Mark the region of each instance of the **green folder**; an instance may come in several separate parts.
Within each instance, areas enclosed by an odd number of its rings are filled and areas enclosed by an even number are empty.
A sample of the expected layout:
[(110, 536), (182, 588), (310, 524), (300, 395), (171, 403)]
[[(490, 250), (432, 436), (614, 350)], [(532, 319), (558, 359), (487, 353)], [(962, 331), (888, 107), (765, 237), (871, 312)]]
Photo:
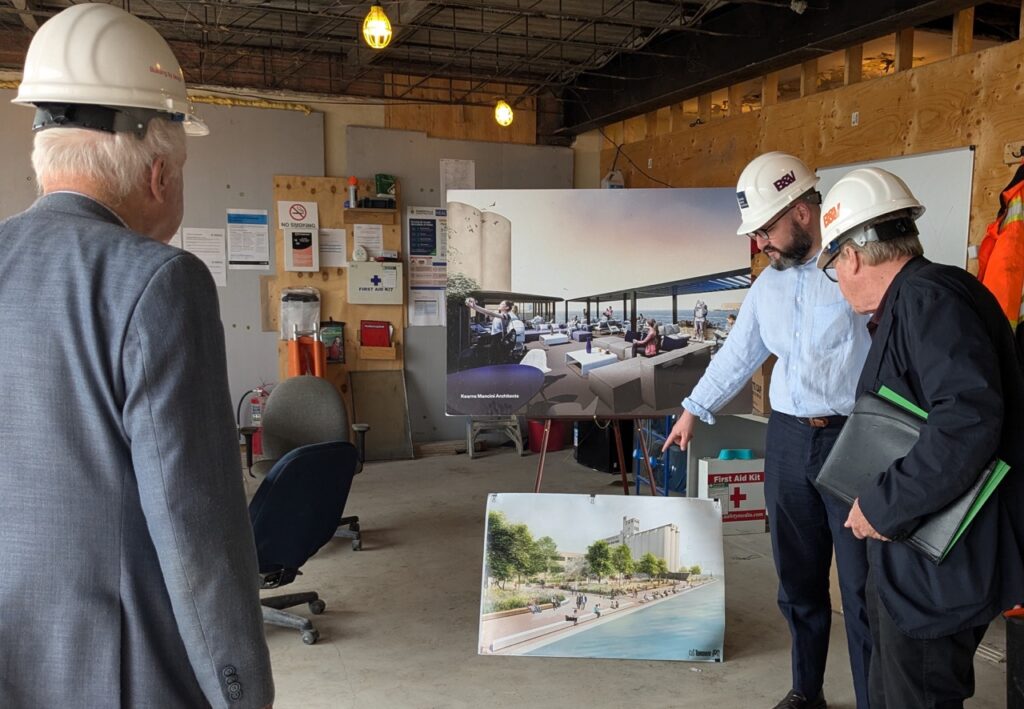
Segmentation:
[[(978, 513), (1005, 477), (1010, 468), (1006, 462), (1000, 459), (996, 459), (992, 467), (992, 471), (974, 499), (952, 537), (941, 555), (940, 560), (945, 558), (968, 528)], [(887, 387), (883, 386), (879, 391), (878, 395), (895, 405), (926, 420), (928, 413), (902, 396)]]

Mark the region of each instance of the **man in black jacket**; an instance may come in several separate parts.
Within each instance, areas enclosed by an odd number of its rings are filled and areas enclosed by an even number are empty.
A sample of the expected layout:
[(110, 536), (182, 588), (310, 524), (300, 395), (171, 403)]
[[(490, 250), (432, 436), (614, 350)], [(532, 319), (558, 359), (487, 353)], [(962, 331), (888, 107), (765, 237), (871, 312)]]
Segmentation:
[[(874, 646), (869, 679), (872, 708), (957, 707), (974, 692), (973, 655), (993, 617), (1024, 598), (1024, 382), (1011, 329), (993, 296), (965, 270), (925, 260), (914, 220), (925, 210), (899, 178), (876, 167), (849, 172), (831, 189), (822, 206), (823, 243), (819, 266), (836, 281), (855, 311), (871, 314), (872, 345), (858, 385), (858, 395), (887, 386), (929, 413), (918, 440), (906, 457), (894, 461), (854, 503), (845, 526), (858, 538), (869, 538), (867, 599)], [(927, 516), (938, 511), (970, 488), (985, 465), (998, 454), (1012, 469), (946, 558), (938, 566), (901, 541)]]

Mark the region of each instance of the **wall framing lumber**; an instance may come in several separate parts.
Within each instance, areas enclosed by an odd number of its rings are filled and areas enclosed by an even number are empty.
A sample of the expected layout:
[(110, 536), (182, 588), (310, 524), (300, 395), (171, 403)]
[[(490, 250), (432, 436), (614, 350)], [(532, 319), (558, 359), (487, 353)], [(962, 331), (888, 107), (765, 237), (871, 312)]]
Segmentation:
[[(1024, 41), (1016, 41), (974, 53), (961, 55), (871, 81), (854, 84), (717, 121), (698, 130), (684, 130), (622, 147), (631, 157), (653, 154), (660, 157), (652, 176), (678, 187), (732, 187), (743, 166), (759, 153), (770, 150), (790, 151), (818, 167), (900, 156), (973, 145), (975, 149), (969, 243), (980, 244), (987, 224), (998, 207), (998, 195), (1014, 173), (1003, 161), (1004, 144), (1021, 138), (1020, 116), (1024, 113)], [(655, 183), (620, 161), (629, 187), (657, 187)], [(614, 150), (602, 152), (602, 166), (609, 166)], [(860, 112), (859, 126), (851, 126), (851, 112)]]

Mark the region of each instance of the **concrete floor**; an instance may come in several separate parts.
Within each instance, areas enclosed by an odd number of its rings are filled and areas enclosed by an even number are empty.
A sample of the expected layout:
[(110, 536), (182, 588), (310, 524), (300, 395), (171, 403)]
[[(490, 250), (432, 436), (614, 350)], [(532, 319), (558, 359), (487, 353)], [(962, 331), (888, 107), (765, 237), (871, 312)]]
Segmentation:
[[(370, 464), (356, 480), (345, 513), (360, 515), (364, 534), (364, 551), (353, 552), (347, 540), (333, 540), (303, 568), (303, 576), (281, 592), (316, 590), (327, 603), (326, 613), (314, 619), (322, 637), (316, 646), (303, 646), (296, 631), (267, 626), (277, 691), (276, 709), (361, 709), (630, 707), (713, 707), (723, 709), (773, 706), (790, 688), (788, 632), (775, 604), (776, 582), (767, 535), (726, 537), (727, 629), (723, 664), (482, 656), (476, 654), (485, 507), (488, 492), (532, 492), (538, 456), (519, 457), (505, 447), (471, 460), (464, 455)], [(615, 477), (577, 465), (570, 450), (547, 455), (544, 492), (621, 494)], [(830, 708), (854, 708), (842, 616), (835, 614), (825, 689)], [(967, 706), (994, 709), (1005, 705), (1005, 665), (976, 659), (977, 695)], [(994, 623), (986, 643), (1002, 650), (1002, 621)]]

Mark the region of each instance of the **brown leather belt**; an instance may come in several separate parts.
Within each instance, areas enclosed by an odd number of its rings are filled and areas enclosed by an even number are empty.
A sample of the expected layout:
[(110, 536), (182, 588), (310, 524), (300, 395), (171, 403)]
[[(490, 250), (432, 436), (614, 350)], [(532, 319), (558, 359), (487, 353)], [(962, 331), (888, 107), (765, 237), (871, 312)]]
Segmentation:
[(842, 426), (848, 417), (836, 415), (837, 416), (826, 416), (805, 418), (799, 417), (793, 417), (799, 423), (815, 428), (825, 428)]

